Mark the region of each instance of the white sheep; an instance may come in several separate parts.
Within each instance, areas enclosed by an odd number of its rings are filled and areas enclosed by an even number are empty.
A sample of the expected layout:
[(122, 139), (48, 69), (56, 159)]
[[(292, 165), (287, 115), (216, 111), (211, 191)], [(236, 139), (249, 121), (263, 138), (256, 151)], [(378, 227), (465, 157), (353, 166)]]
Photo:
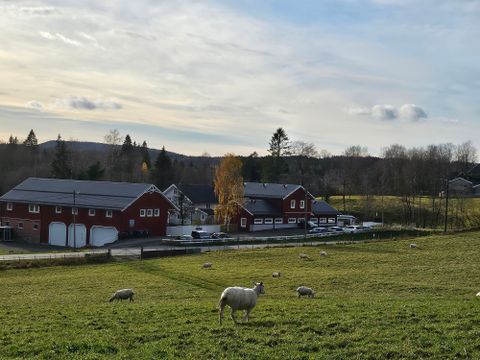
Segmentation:
[(207, 262), (203, 264), (202, 267), (204, 269), (211, 269), (213, 265), (212, 263), (208, 262)]
[(281, 272), (273, 272), (272, 275), (272, 277), (277, 278), (281, 277)]
[(242, 321), (248, 321), (248, 317), (250, 313), (255, 306), (258, 298), (260, 295), (265, 293), (263, 282), (259, 283), (254, 283), (254, 288), (234, 287), (227, 287), (222, 293), (218, 304), (219, 310), (219, 322), (221, 326), (224, 313), (224, 309), (226, 305), (229, 305), (231, 309), (231, 318), (236, 324), (235, 313), (236, 310), (245, 310), (245, 314)]
[(408, 246), (412, 249), (417, 248), (417, 244), (413, 243), (412, 243)]
[(302, 296), (306, 296), (310, 298), (313, 298), (315, 295), (315, 293), (311, 288), (303, 286), (301, 286), (296, 289), (299, 298)]
[(307, 260), (311, 260), (310, 256), (306, 254), (302, 253), (300, 253), (299, 256), (300, 259)]
[(132, 289), (122, 289), (117, 291), (112, 295), (112, 296), (109, 301), (111, 302), (115, 300), (117, 300), (117, 302), (120, 300), (129, 299), (130, 302), (132, 302), (135, 300), (133, 299), (134, 293)]
[(320, 256), (327, 256), (327, 252), (325, 251), (320, 251)]
[(476, 295), (476, 297), (480, 297), (480, 293), (479, 291)]

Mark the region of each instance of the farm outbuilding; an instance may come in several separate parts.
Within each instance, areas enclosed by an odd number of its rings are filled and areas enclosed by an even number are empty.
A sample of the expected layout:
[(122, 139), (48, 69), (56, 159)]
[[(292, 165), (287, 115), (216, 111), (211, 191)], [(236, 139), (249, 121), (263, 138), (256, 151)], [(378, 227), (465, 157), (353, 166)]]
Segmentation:
[(29, 178), (0, 197), (0, 217), (1, 225), (12, 227), (17, 237), (32, 242), (48, 243), (52, 245), (73, 247), (100, 246), (115, 241), (121, 236), (156, 236), (165, 235), (169, 211), (175, 210), (175, 205), (170, 202), (157, 187), (151, 184), (101, 181), (88, 181), (36, 178)]

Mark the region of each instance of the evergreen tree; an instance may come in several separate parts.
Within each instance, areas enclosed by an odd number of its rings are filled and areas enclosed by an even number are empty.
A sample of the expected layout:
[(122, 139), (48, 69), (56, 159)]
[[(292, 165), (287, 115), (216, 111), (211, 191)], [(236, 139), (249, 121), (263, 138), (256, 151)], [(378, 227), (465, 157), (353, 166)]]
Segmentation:
[(165, 150), (165, 147), (163, 147), (159, 154), (155, 162), (153, 170), (153, 181), (158, 188), (163, 191), (170, 185), (173, 177), (173, 169), (171, 160), (168, 156)]
[(63, 141), (60, 134), (59, 134), (57, 138), (56, 143), (54, 158), (51, 164), (51, 173), (52, 177), (57, 178), (65, 179), (67, 178), (71, 178), (72, 172), (70, 165), (70, 161), (68, 152), (66, 146), (65, 141)]
[(132, 152), (133, 148), (133, 146), (131, 138), (129, 134), (128, 133), (125, 137), (121, 150), (122, 154), (129, 154)]
[(89, 180), (101, 180), (103, 177), (105, 172), (105, 168), (102, 168), (100, 163), (98, 160), (96, 163), (90, 166), (89, 167), (86, 172), (86, 178)]
[(36, 147), (38, 145), (38, 141), (33, 129), (31, 129), (28, 135), (26, 140), (23, 143), (23, 145), (32, 147)]
[(274, 134), (273, 134), (269, 144), (269, 150), (270, 156), (266, 162), (266, 166), (263, 170), (262, 177), (264, 181), (274, 182), (278, 182), (282, 173), (288, 172), (288, 166), (285, 160), (284, 161), (284, 156), (288, 156), (290, 153), (290, 148), (289, 139), (286, 133), (283, 128), (278, 128)]
[(256, 182), (260, 181), (260, 174), (258, 154), (255, 152), (251, 154), (248, 157), (243, 159), (243, 177), (245, 181)]
[(289, 155), (290, 146), (289, 143), (289, 139), (283, 128), (278, 128), (272, 136), (271, 140), (269, 144), (269, 150), (270, 155), (276, 158), (280, 158), (280, 157)]
[(8, 143), (10, 145), (17, 145), (18, 143), (19, 142), (17, 137), (15, 136), (14, 138), (13, 135), (10, 135)]

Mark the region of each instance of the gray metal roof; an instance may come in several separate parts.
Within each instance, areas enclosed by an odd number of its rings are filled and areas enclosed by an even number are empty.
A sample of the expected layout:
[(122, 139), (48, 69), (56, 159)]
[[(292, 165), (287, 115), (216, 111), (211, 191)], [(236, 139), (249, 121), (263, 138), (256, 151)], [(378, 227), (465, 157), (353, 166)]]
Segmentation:
[(218, 201), (215, 194), (214, 189), (212, 185), (196, 184), (180, 184), (176, 187), (195, 204), (214, 204), (218, 203)]
[(336, 215), (341, 214), (340, 212), (324, 201), (322, 200), (313, 200), (312, 203), (312, 212), (315, 214)]
[(270, 203), (269, 201), (261, 199), (247, 199), (243, 205), (243, 206), (247, 211), (254, 215), (282, 215), (282, 210)]
[(105, 209), (121, 210), (125, 208), (136, 199), (153, 186), (152, 184), (102, 181), (89, 181), (39, 178), (28, 178), (13, 189), (0, 197), (0, 201), (11, 202), (29, 203), (60, 206), (74, 206), (74, 198), (73, 194), (75, 191), (75, 207), (83, 207)]
[(301, 186), (297, 184), (286, 184), (268, 183), (264, 183), (244, 182), (244, 196), (247, 197), (273, 198), (280, 198), (282, 199), (299, 188), (301, 188)]

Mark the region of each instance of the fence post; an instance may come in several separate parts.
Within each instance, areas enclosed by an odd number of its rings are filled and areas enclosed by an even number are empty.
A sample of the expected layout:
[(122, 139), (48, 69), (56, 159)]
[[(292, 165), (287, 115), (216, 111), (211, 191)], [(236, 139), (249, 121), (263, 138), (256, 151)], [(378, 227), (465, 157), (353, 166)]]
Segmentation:
[(140, 258), (142, 261), (143, 257), (144, 250), (143, 246), (140, 248)]

